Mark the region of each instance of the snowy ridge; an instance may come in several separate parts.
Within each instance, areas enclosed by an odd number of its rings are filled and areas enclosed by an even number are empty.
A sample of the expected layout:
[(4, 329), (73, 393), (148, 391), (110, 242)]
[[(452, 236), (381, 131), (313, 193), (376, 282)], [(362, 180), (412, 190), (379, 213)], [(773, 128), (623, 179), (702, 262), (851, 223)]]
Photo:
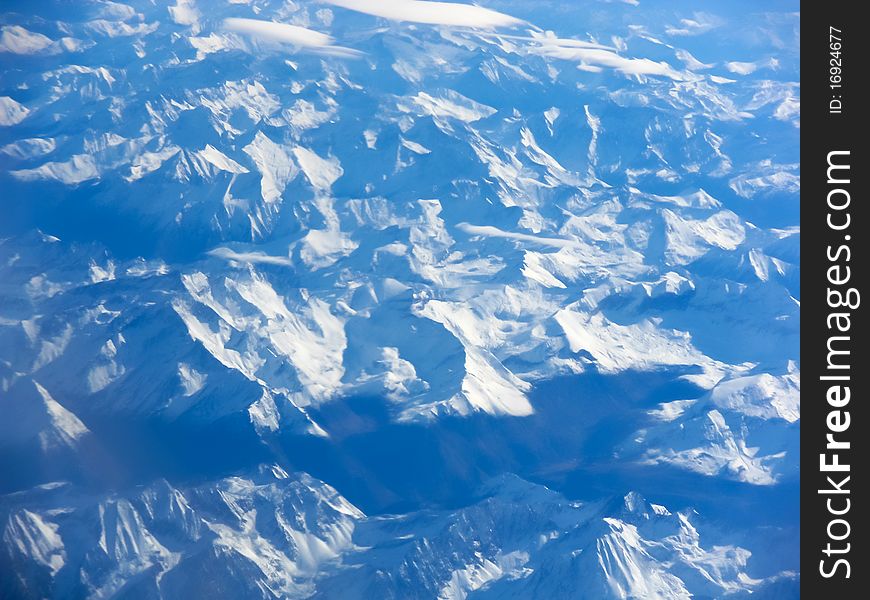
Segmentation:
[[(743, 548), (707, 541), (691, 512), (672, 513), (662, 505), (651, 504), (634, 492), (609, 502), (592, 505), (570, 502), (548, 489), (513, 478), (490, 483), (495, 494), (454, 513), (414, 513), (400, 517), (368, 517), (329, 486), (306, 475), (288, 474), (278, 467), (261, 466), (256, 472), (180, 490), (162, 480), (123, 496), (91, 497), (63, 485), (46, 486), (29, 492), (34, 509), (19, 509), (20, 496), (3, 498), (5, 548), (2, 565), (28, 559), (38, 565), (40, 588), (17, 588), (26, 593), (47, 593), (57, 597), (80, 591), (99, 598), (119, 592), (172, 597), (195, 590), (233, 590), (249, 597), (326, 598), (340, 590), (344, 598), (397, 597), (430, 597), (449, 600), (555, 594), (577, 578), (585, 582), (581, 598), (684, 597), (763, 593), (770, 581), (751, 578), (744, 570), (751, 553)], [(212, 574), (208, 582), (190, 576), (204, 567)], [(83, 527), (95, 514), (99, 525), (96, 531)], [(78, 581), (61, 576), (80, 569)], [(792, 573), (770, 578), (796, 581)]]
[[(199, 570), (210, 562), (217, 578), (210, 583), (216, 589), (232, 589), (259, 597), (308, 597), (313, 589), (311, 580), (321, 564), (338, 558), (353, 547), (351, 538), (355, 525), (364, 515), (326, 485), (305, 475), (291, 477), (277, 467), (264, 467), (249, 477), (232, 477), (199, 488), (180, 490), (161, 480), (127, 496), (89, 497), (63, 486), (34, 490), (34, 499), (41, 507), (40, 514), (12, 508), (3, 532), (8, 545), (2, 561), (8, 565), (23, 560), (34, 560), (53, 579), (64, 567), (81, 573), (67, 591), (50, 582), (43, 592), (55, 595), (84, 594), (90, 597), (112, 597), (119, 592), (171, 596), (205, 589), (184, 573)], [(17, 593), (27, 595), (40, 591), (19, 585)], [(97, 529), (80, 526), (96, 519)], [(250, 579), (236, 577), (244, 572)], [(5, 500), (4, 509), (11, 509)]]

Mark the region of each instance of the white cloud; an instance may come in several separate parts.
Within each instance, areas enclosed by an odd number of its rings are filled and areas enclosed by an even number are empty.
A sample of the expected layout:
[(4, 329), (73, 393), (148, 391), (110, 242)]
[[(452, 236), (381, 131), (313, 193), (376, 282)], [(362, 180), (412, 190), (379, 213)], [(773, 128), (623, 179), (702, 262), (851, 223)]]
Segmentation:
[(194, 0), (177, 0), (176, 5), (167, 8), (174, 22), (177, 24), (191, 27), (197, 34), (199, 31), (199, 21), (201, 14), (197, 8)]
[(495, 28), (522, 25), (523, 21), (506, 14), (473, 5), (448, 2), (409, 0), (325, 0), (333, 5), (392, 20), (428, 24), (490, 29)]
[(688, 36), (699, 35), (707, 32), (723, 24), (723, 20), (717, 16), (706, 13), (695, 13), (691, 19), (681, 19), (678, 25), (674, 25), (666, 27), (666, 33), (673, 36)]
[(726, 63), (725, 67), (730, 72), (741, 75), (748, 75), (753, 73), (759, 69), (766, 68), (774, 69), (778, 68), (779, 62), (775, 59), (771, 58), (767, 60), (752, 62), (744, 62), (734, 61)]
[(229, 18), (224, 21), (224, 26), (227, 30), (246, 35), (263, 42), (291, 45), (301, 49), (342, 56), (359, 56), (359, 52), (349, 48), (333, 45), (333, 38), (326, 34), (302, 27), (288, 24), (260, 20), (239, 18)]
[(755, 63), (749, 62), (742, 62), (734, 61), (726, 64), (726, 69), (731, 72), (737, 74), (744, 75), (748, 75), (756, 71), (758, 67)]
[(611, 68), (629, 75), (647, 75), (664, 76), (676, 80), (681, 80), (685, 79), (684, 75), (677, 71), (665, 62), (657, 62), (644, 58), (629, 58), (621, 56), (608, 47), (578, 40), (558, 38), (551, 31), (544, 34), (532, 34), (537, 46), (530, 48), (532, 52), (555, 58), (580, 62), (580, 68), (592, 71), (600, 71), (602, 67)]
[(613, 46), (602, 44), (597, 42), (587, 41), (570, 38), (558, 38), (553, 31), (547, 31), (542, 33), (535, 32), (531, 32), (532, 37), (499, 34), (493, 35), (497, 39), (506, 39), (537, 43), (540, 44), (555, 44), (565, 48), (582, 48), (601, 49), (613, 51), (617, 49)]
[(474, 225), (465, 222), (457, 224), (456, 228), (470, 235), (510, 239), (551, 247), (562, 248), (574, 246), (576, 243), (571, 240), (560, 238), (543, 237), (515, 232), (505, 231), (493, 226), (488, 226)]

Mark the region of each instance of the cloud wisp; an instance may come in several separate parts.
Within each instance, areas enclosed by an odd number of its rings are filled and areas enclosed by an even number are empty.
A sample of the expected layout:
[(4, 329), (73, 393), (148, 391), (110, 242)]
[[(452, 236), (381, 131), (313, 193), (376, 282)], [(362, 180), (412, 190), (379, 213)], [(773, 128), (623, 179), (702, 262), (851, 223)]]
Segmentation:
[(275, 256), (266, 254), (262, 252), (236, 252), (226, 247), (218, 247), (208, 252), (208, 255), (232, 262), (246, 264), (263, 264), (279, 266), (294, 267), (293, 260), (287, 256)]
[(554, 58), (580, 62), (580, 68), (591, 71), (599, 71), (603, 68), (609, 68), (617, 70), (627, 75), (644, 75), (668, 77), (674, 80), (681, 80), (686, 79), (684, 75), (665, 62), (658, 62), (645, 58), (630, 58), (619, 55), (609, 47), (571, 39), (563, 39), (554, 36), (550, 31), (545, 34), (532, 34), (535, 46), (531, 48), (531, 52)]
[(329, 4), (363, 13), (396, 21), (470, 28), (490, 29), (523, 25), (524, 21), (503, 13), (473, 5), (448, 2), (413, 0), (326, 0)]
[(671, 25), (666, 28), (666, 34), (673, 36), (696, 36), (707, 32), (724, 24), (724, 20), (717, 16), (706, 13), (695, 13), (693, 18), (687, 18), (681, 19), (678, 25)]
[(321, 32), (294, 25), (269, 21), (243, 18), (229, 18), (224, 20), (224, 28), (229, 31), (247, 36), (261, 42), (282, 45), (289, 45), (298, 49), (337, 56), (352, 57), (360, 56), (361, 52), (350, 48), (334, 45), (334, 39), (330, 36)]

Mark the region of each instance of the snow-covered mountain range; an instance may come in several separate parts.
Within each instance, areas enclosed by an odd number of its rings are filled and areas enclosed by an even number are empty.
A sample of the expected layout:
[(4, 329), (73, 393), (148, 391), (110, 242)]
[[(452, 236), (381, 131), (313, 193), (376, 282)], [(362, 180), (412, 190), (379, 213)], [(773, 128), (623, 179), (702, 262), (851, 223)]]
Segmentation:
[(130, 597), (397, 598), (797, 598), (797, 496), (800, 407), (799, 318), (799, 14), (796, 2), (676, 3), (493, 0), (477, 5), (409, 0), (216, 0), (51, 2), (5, 2), (0, 18), (0, 593), (13, 598)]

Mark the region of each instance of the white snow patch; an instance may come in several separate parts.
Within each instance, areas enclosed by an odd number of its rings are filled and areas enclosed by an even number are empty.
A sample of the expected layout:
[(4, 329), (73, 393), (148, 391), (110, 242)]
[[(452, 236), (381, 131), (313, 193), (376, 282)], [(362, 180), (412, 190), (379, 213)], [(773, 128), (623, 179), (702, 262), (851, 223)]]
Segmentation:
[[(650, 448), (645, 452), (643, 462), (650, 464), (662, 463), (671, 464), (695, 472), (709, 476), (716, 476), (723, 472), (738, 480), (757, 485), (773, 485), (778, 480), (769, 463), (784, 458), (784, 453), (762, 456), (757, 456), (758, 448), (748, 447), (741, 435), (730, 428), (721, 412), (714, 409), (694, 419), (679, 423), (680, 436), (675, 436), (673, 431), (668, 429), (657, 430), (654, 440), (658, 447)], [(672, 444), (683, 444), (675, 448), (667, 447)]]
[(121, 37), (144, 36), (154, 32), (159, 26), (158, 22), (148, 23), (142, 22), (135, 25), (131, 25), (125, 22), (113, 21), (102, 19), (97, 19), (86, 23), (87, 29), (110, 38)]
[(76, 185), (86, 181), (100, 178), (99, 170), (93, 157), (85, 154), (73, 155), (68, 161), (60, 162), (48, 162), (36, 168), (9, 171), (11, 175), (22, 181), (53, 180), (69, 185)]
[(507, 576), (517, 578), (527, 574), (531, 571), (523, 568), (529, 562), (529, 553), (520, 550), (505, 554), (498, 553), (494, 560), (487, 559), (481, 552), (474, 552), (475, 561), (464, 568), (454, 570), (449, 581), (442, 587), (437, 600), (465, 600), (469, 593), (480, 589), (495, 581)]
[(306, 177), (314, 188), (320, 192), (328, 192), (335, 181), (343, 175), (343, 170), (337, 157), (322, 158), (314, 152), (301, 146), (293, 147), (293, 153), (299, 165)]
[(0, 52), (5, 52), (22, 55), (36, 54), (52, 47), (54, 41), (42, 34), (30, 31), (20, 26), (12, 25), (0, 27)]
[(280, 414), (275, 402), (274, 398), (268, 391), (264, 390), (260, 398), (249, 406), (248, 413), (252, 423), (259, 429), (273, 432), (278, 430), (280, 426)]
[(327, 110), (318, 110), (312, 102), (304, 99), (298, 99), (292, 107), (284, 110), (282, 114), (297, 134), (309, 129), (315, 128), (327, 122), (332, 118), (336, 111), (335, 104), (330, 101)]
[(56, 148), (56, 141), (52, 138), (27, 138), (10, 143), (0, 148), (0, 152), (19, 160), (24, 160), (38, 158), (53, 152)]
[(343, 321), (331, 313), (329, 305), (318, 299), (310, 298), (306, 307), (292, 311), (288, 310), (283, 300), (263, 277), (253, 273), (250, 280), (231, 283), (241, 298), (259, 310), (266, 319), (264, 334), (268, 337), (275, 351), (288, 358), (297, 371), (298, 378), (309, 398), (316, 401), (328, 400), (341, 386), (341, 379), (344, 373), (343, 353), (347, 345)]
[(346, 256), (353, 252), (359, 245), (336, 227), (331, 227), (326, 229), (308, 231), (301, 241), (300, 256), (305, 264), (315, 270), (333, 265), (342, 257)]
[(69, 447), (73, 447), (81, 437), (89, 433), (88, 429), (76, 415), (62, 406), (51, 396), (47, 390), (35, 381), (33, 383), (43, 402), (50, 421), (50, 429), (39, 433), (39, 438), (44, 450), (62, 444)]
[(91, 393), (95, 393), (104, 389), (113, 382), (125, 374), (126, 370), (124, 366), (117, 361), (118, 346), (124, 343), (124, 337), (119, 335), (116, 340), (108, 339), (101, 348), (98, 356), (88, 373), (88, 388)]
[(705, 220), (694, 220), (682, 217), (669, 209), (664, 209), (661, 214), (665, 222), (666, 249), (664, 254), (669, 265), (685, 265), (705, 254), (711, 246), (727, 250), (734, 250), (745, 240), (746, 230), (740, 218), (731, 211), (721, 210)]
[(58, 525), (47, 520), (44, 516), (23, 508), (9, 517), (3, 533), (3, 540), (6, 546), (11, 552), (15, 552), (26, 559), (48, 569), (52, 578), (66, 565), (67, 556), (63, 540), (60, 535)]
[(545, 111), (544, 115), (548, 128), (550, 134), (553, 135), (554, 131), (553, 127), (556, 121), (559, 117), (561, 113), (559, 108), (555, 107), (551, 107), (551, 108)]
[(207, 379), (207, 375), (199, 372), (195, 369), (186, 363), (178, 363), (178, 375), (183, 391), (184, 396), (189, 397), (195, 394), (203, 388)]
[(406, 139), (402, 138), (401, 142), (404, 147), (419, 155), (423, 155), (430, 154), (431, 150), (420, 144)]
[(418, 378), (414, 364), (400, 357), (398, 348), (386, 347), (382, 350), (382, 358), (377, 362), (385, 368), (384, 381), (384, 386), (388, 398), (394, 401), (398, 401), (416, 393), (427, 390), (430, 385)]
[(206, 36), (192, 36), (188, 38), (188, 42), (197, 50), (197, 60), (201, 60), (210, 54), (213, 54), (225, 50), (244, 48), (244, 44), (238, 40), (234, 40), (233, 36), (217, 34), (213, 32)]
[(131, 164), (130, 173), (125, 179), (129, 182), (135, 181), (159, 169), (165, 161), (179, 153), (181, 149), (177, 146), (170, 145), (153, 152), (144, 152), (136, 156)]
[(529, 279), (537, 282), (546, 287), (566, 289), (566, 285), (546, 269), (542, 263), (541, 254), (527, 250), (524, 255), (524, 262), (522, 270), (523, 275)]
[(256, 165), (262, 176), (261, 183), (261, 194), (263, 199), (269, 203), (277, 202), (281, 197), (287, 184), (298, 175), (299, 171), (291, 157), (286, 151), (284, 146), (278, 145), (261, 132), (258, 131), (253, 141), (242, 150), (249, 155)]
[(203, 150), (196, 152), (196, 156), (202, 159), (220, 170), (235, 174), (248, 173), (247, 169), (218, 150), (208, 143)]
[(554, 317), (557, 323), (562, 327), (572, 352), (589, 352), (601, 371), (613, 373), (629, 369), (649, 369), (661, 365), (703, 365), (711, 361), (694, 348), (689, 334), (673, 330), (662, 330), (653, 321), (648, 319), (632, 325), (621, 325), (610, 321), (600, 313), (587, 314), (568, 309), (559, 310)]
[(0, 96), (0, 126), (10, 126), (15, 125), (23, 121), (29, 115), (30, 110), (10, 97), (6, 96)]
[(779, 377), (766, 373), (738, 378), (720, 382), (710, 393), (710, 400), (718, 407), (762, 419), (780, 418), (789, 423), (797, 422), (800, 418), (800, 372), (795, 372)]
[(500, 336), (496, 320), (476, 313), (461, 304), (432, 300), (415, 310), (418, 315), (440, 323), (462, 344), (465, 350), (465, 375), (462, 382), (461, 398), (455, 397), (453, 404), (461, 413), (466, 411), (463, 403), (456, 405), (463, 399), (471, 408), (495, 415), (527, 416), (534, 412), (525, 394), (531, 389), (531, 385), (519, 378), (506, 368), (486, 347), (495, 343)]
[(377, 132), (368, 129), (363, 132), (364, 139), (366, 143), (367, 148), (372, 149), (376, 149), (376, 145), (378, 136)]
[(421, 116), (428, 115), (433, 117), (437, 120), (454, 119), (468, 123), (488, 117), (496, 113), (496, 109), (477, 102), (452, 90), (445, 90), (440, 96), (433, 96), (425, 92), (419, 92), (414, 96), (400, 99), (398, 106), (400, 111), (408, 113), (415, 113)]
[(243, 355), (235, 349), (227, 348), (226, 344), (230, 341), (231, 333), (228, 327), (218, 327), (218, 331), (213, 331), (209, 326), (198, 319), (192, 312), (190, 307), (184, 302), (176, 299), (173, 303), (174, 309), (184, 323), (191, 338), (201, 343), (206, 350), (222, 364), (227, 367), (238, 371), (251, 380), (256, 380), (255, 373), (260, 366), (264, 365), (264, 360), (252, 351)]

